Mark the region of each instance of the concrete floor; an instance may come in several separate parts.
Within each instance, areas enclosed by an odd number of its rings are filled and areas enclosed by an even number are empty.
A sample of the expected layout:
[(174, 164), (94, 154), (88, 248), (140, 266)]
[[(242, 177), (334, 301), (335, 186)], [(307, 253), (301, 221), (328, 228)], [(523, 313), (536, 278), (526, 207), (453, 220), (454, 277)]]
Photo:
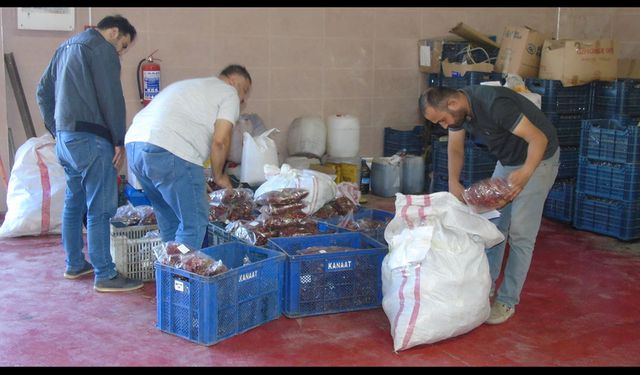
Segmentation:
[[(282, 317), (208, 347), (199, 345), (156, 329), (156, 295), (154, 282), (148, 282), (143, 289), (126, 293), (98, 293), (94, 291), (92, 276), (69, 281), (63, 278), (64, 258), (59, 236), (31, 237), (0, 239), (0, 307), (0, 366), (636, 366), (640, 365), (640, 242), (626, 242), (574, 229), (568, 225), (544, 219), (530, 271), (515, 316), (504, 324), (497, 326), (481, 325), (467, 334), (432, 344), (418, 346), (396, 354), (393, 350), (388, 320), (381, 307), (371, 310), (293, 319)], [(393, 210), (393, 200), (370, 197), (369, 206)]]

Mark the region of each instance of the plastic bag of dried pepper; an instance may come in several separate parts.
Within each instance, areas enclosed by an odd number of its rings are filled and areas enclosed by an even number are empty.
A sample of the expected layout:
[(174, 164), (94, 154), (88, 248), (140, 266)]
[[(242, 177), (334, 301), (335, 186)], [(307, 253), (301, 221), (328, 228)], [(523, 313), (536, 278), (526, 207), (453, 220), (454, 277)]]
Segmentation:
[(308, 205), (302, 210), (307, 214), (312, 215), (324, 205), (336, 197), (336, 184), (329, 176), (321, 172), (307, 169), (300, 170), (291, 168), (288, 164), (284, 164), (279, 168), (273, 165), (265, 165), (264, 170), (267, 181), (262, 184), (255, 192), (255, 197), (259, 197), (266, 192), (277, 191), (287, 188), (302, 188), (309, 192), (303, 201)]
[(481, 213), (502, 207), (509, 202), (504, 198), (511, 192), (511, 187), (506, 178), (500, 177), (495, 177), (482, 180), (474, 183), (463, 191), (463, 197), (466, 203), (477, 213)]

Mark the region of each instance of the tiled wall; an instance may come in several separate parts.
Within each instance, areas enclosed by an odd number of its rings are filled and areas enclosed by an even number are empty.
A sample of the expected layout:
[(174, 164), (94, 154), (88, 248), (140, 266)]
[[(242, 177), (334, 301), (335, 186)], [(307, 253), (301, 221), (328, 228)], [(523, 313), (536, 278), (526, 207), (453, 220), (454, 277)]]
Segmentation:
[[(459, 22), (463, 22), (486, 34), (500, 36), (505, 24), (527, 25), (546, 33), (549, 37), (584, 38), (612, 37), (620, 40), (621, 57), (640, 57), (640, 8), (290, 8), (76, 8), (76, 30), (71, 32), (16, 30), (17, 8), (2, 8), (3, 51), (14, 53), (36, 130), (39, 135), (45, 132), (35, 98), (35, 89), (40, 76), (57, 45), (90, 23), (95, 24), (107, 14), (121, 13), (138, 29), (138, 38), (122, 59), (122, 79), (127, 106), (128, 123), (141, 108), (138, 100), (135, 75), (138, 61), (157, 49), (162, 68), (162, 87), (181, 79), (217, 74), (226, 64), (235, 63), (246, 65), (255, 83), (245, 112), (258, 112), (268, 128), (276, 127), (284, 131), (275, 136), (282, 157), (286, 156), (286, 131), (294, 118), (304, 115), (319, 115), (325, 117), (339, 112), (355, 114), (361, 123), (360, 151), (363, 156), (382, 155), (383, 128), (387, 126), (407, 130), (423, 122), (417, 111), (417, 99), (424, 86), (424, 76), (417, 69), (418, 55), (417, 40), (449, 35), (449, 30)], [(6, 86), (6, 90), (0, 93), (0, 115), (7, 120), (0, 122), (0, 142), (7, 145), (6, 128), (11, 126), (17, 148), (26, 140), (11, 88)]]

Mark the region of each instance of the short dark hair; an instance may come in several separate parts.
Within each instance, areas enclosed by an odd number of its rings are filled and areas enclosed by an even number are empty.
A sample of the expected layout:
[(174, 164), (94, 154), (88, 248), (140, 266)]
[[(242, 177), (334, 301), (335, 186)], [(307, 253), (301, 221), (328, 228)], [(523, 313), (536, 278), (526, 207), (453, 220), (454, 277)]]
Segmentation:
[(111, 16), (106, 16), (97, 24), (97, 28), (101, 30), (110, 29), (108, 28), (117, 27), (120, 33), (125, 35), (129, 35), (132, 43), (133, 42), (137, 34), (135, 27), (129, 23), (127, 19), (120, 15), (115, 15)]
[(235, 74), (235, 75), (239, 75), (243, 77), (248, 80), (250, 84), (252, 84), (252, 80), (250, 75), (244, 66), (238, 65), (233, 64), (228, 66), (221, 71), (220, 75), (228, 77)]
[(420, 112), (423, 116), (427, 107), (427, 106), (439, 109), (444, 109), (447, 105), (447, 100), (458, 92), (457, 90), (449, 87), (431, 87), (424, 91), (421, 95), (419, 99), (419, 106)]

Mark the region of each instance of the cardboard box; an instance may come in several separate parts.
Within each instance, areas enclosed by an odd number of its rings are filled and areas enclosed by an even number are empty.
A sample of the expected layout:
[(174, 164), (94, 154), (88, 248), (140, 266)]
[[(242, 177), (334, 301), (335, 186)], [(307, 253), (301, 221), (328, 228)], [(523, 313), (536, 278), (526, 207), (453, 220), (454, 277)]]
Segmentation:
[(546, 38), (543, 34), (526, 26), (522, 27), (512, 26), (506, 26), (502, 36), (499, 53), (495, 65), (495, 72), (516, 74), (523, 78), (537, 78), (539, 69), (541, 53), (544, 42)]
[(487, 47), (500, 48), (500, 45), (499, 45), (488, 37), (480, 33), (471, 27), (461, 22), (454, 27), (449, 31), (471, 42), (481, 46)]
[(444, 44), (448, 42), (455, 43), (465, 42), (462, 40), (457, 40), (444, 37), (440, 38), (428, 39), (423, 39), (418, 41), (419, 53), (419, 70), (424, 73), (441, 73), (441, 58)]
[(640, 79), (640, 59), (618, 59), (618, 78), (623, 79)]
[(471, 64), (451, 63), (447, 60), (442, 61), (442, 66), (443, 74), (445, 77), (464, 76), (465, 73), (469, 71), (482, 72), (491, 73), (494, 69), (493, 64), (485, 63)]
[(540, 63), (539, 78), (543, 79), (560, 80), (565, 87), (582, 85), (595, 80), (610, 81), (617, 79), (618, 55), (618, 48), (616, 40), (606, 39), (596, 40), (546, 40), (543, 46)]

